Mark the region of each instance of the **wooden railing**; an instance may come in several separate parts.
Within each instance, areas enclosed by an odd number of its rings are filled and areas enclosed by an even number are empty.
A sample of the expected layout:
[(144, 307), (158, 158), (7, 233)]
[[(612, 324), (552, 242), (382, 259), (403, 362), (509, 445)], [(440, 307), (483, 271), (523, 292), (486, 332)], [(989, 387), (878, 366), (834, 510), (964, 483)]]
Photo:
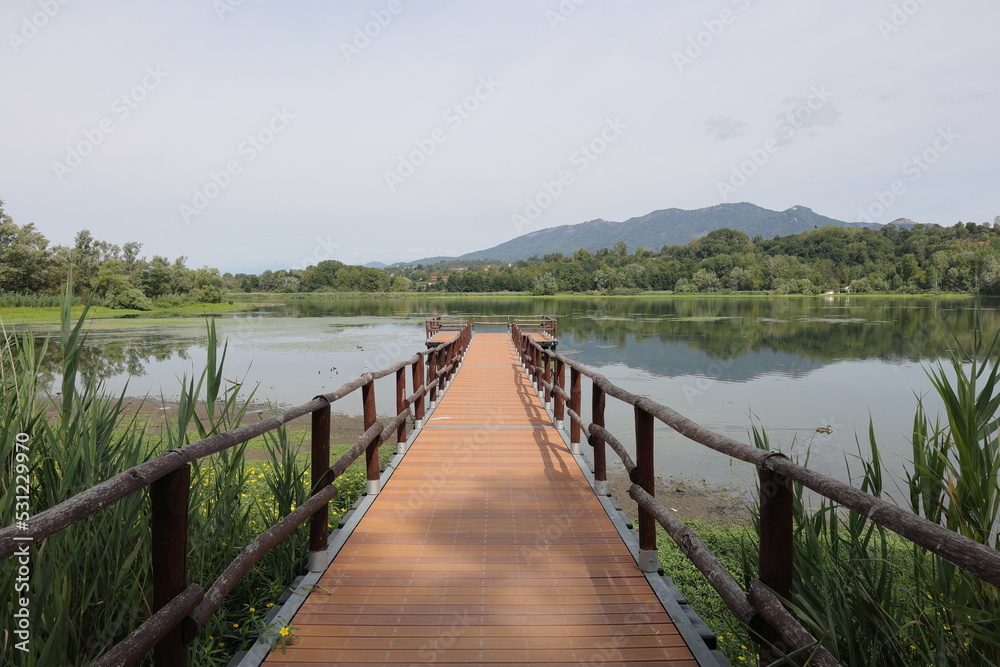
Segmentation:
[[(153, 649), (156, 667), (187, 667), (187, 648), (238, 581), (270, 550), (306, 521), (310, 521), (309, 570), (320, 571), (327, 565), (328, 504), (338, 493), (335, 480), (364, 452), (366, 461), (368, 494), (377, 494), (380, 488), (379, 447), (395, 435), (401, 449), (407, 438), (406, 421), (412, 417), (417, 427), (451, 380), (471, 342), (472, 326), (461, 328), (456, 339), (383, 370), (365, 374), (337, 390), (253, 424), (214, 435), (135, 466), (28, 519), (27, 530), (11, 527), (0, 530), (0, 561), (13, 555), (19, 540), (30, 539), (36, 543), (95, 514), (127, 496), (148, 487), (151, 504), (153, 615), (92, 665), (132, 665)], [(208, 589), (187, 581), (188, 530), (187, 525), (191, 462), (231, 448), (307, 414), (312, 415), (311, 450), (312, 495), (308, 500), (250, 542)], [(366, 429), (349, 451), (330, 465), (330, 405), (360, 389)], [(395, 374), (395, 418), (385, 424), (376, 419), (375, 380)], [(406, 368), (411, 370), (413, 393), (406, 395)]]
[(425, 321), (425, 333), (428, 340), (439, 333), (447, 331), (451, 331), (458, 332), (465, 328), (470, 322), (466, 320), (447, 318), (440, 316), (436, 316)]
[[(710, 583), (736, 617), (760, 637), (763, 655), (769, 646), (783, 644), (788, 652), (818, 645), (816, 640), (785, 608), (780, 599), (791, 600), (793, 573), (793, 481), (834, 501), (939, 556), (985, 582), (1000, 587), (1000, 552), (844, 483), (794, 463), (781, 453), (762, 450), (706, 429), (668, 407), (626, 391), (582, 365), (533, 342), (531, 337), (514, 325), (511, 333), (519, 358), (559, 428), (567, 417), (571, 452), (579, 455), (581, 431), (593, 448), (595, 493), (608, 495), (606, 444), (620, 457), (633, 483), (628, 492), (638, 505), (639, 567), (645, 572), (657, 571), (656, 523), (660, 524)], [(689, 439), (725, 455), (757, 466), (760, 482), (760, 510), (759, 579), (751, 582), (746, 593), (694, 532), (655, 499), (653, 420), (658, 420)], [(634, 407), (635, 461), (618, 438), (605, 428), (605, 408), (608, 395)], [(588, 377), (592, 384), (591, 419), (588, 424), (581, 416), (582, 377)], [(823, 666), (839, 664), (826, 650), (818, 646), (810, 664)], [(566, 385), (566, 368), (570, 369), (569, 389)]]
[(476, 326), (503, 327), (510, 331), (515, 324), (524, 332), (542, 332), (548, 334), (552, 339), (556, 339), (557, 329), (557, 320), (550, 316), (489, 316), (478, 315), (465, 318), (450, 318), (442, 316), (435, 316), (425, 321), (425, 332), (428, 340), (438, 333), (449, 331), (460, 331), (467, 323)]

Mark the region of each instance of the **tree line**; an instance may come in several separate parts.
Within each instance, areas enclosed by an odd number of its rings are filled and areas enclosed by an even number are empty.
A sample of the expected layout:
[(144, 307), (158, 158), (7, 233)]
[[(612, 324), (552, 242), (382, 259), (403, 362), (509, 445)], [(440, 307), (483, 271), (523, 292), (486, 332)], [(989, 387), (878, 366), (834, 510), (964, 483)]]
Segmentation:
[(58, 295), (71, 275), (77, 293), (84, 298), (108, 307), (151, 310), (155, 301), (173, 306), (187, 301), (216, 303), (222, 300), (227, 287), (217, 268), (206, 267), (192, 269), (186, 266), (186, 256), (172, 260), (155, 254), (150, 260), (140, 254), (143, 244), (129, 241), (121, 246), (94, 238), (90, 231), (82, 230), (76, 234), (72, 246), (52, 245), (33, 223), (18, 226), (4, 210), (4, 202), (0, 199), (0, 293)]
[(433, 287), (451, 292), (528, 291), (538, 295), (571, 292), (624, 293), (649, 290), (695, 293), (759, 291), (783, 294), (816, 294), (827, 290), (857, 292), (940, 292), (1000, 294), (1000, 219), (993, 224), (959, 223), (948, 228), (937, 225), (887, 226), (878, 230), (831, 226), (767, 240), (757, 236), (751, 239), (744, 232), (727, 229), (716, 230), (683, 246), (664, 246), (658, 253), (641, 247), (630, 254), (624, 241), (593, 253), (581, 248), (570, 257), (558, 254), (502, 265), (468, 267), (463, 271), (452, 271), (446, 283)]
[(623, 241), (593, 253), (582, 248), (570, 256), (552, 254), (514, 262), (450, 261), (429, 265), (400, 265), (379, 269), (326, 260), (308, 268), (231, 274), (212, 267), (188, 268), (185, 257), (141, 256), (142, 244), (131, 241), (120, 246), (94, 238), (88, 230), (79, 231), (72, 246), (51, 245), (33, 223), (18, 226), (5, 212), (0, 199), (0, 293), (57, 295), (71, 273), (79, 294), (113, 308), (150, 309), (154, 302), (175, 305), (188, 301), (219, 303), (228, 292), (310, 293), (337, 292), (367, 293), (430, 292), (466, 293), (509, 292), (542, 295), (562, 293), (620, 294), (654, 290), (680, 293), (769, 292), (780, 294), (814, 294), (829, 290), (853, 292), (939, 292), (1000, 294), (1000, 215), (993, 224), (958, 223), (953, 226), (925, 225), (904, 226), (888, 225), (878, 230), (831, 226), (768, 239), (729, 229), (718, 229), (683, 246), (665, 246), (655, 251), (640, 247), (631, 252)]

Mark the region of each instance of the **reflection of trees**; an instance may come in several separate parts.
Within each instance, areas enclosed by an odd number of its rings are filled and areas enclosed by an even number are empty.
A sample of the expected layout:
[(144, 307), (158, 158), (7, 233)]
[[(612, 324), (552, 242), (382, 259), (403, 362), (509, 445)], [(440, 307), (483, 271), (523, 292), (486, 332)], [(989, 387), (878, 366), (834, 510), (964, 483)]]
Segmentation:
[[(86, 339), (81, 350), (80, 367), (81, 375), (86, 378), (93, 377), (100, 380), (123, 374), (134, 376), (141, 376), (146, 374), (146, 363), (167, 361), (175, 355), (181, 359), (188, 359), (188, 351), (194, 343), (181, 340), (166, 340), (161, 336), (149, 334), (124, 340), (104, 340)], [(47, 351), (41, 365), (43, 372), (50, 380), (60, 374), (63, 361), (63, 351), (60, 346), (58, 338), (53, 337), (49, 342)], [(40, 338), (36, 343), (40, 351), (43, 342)]]
[[(278, 313), (295, 316), (351, 316), (423, 318), (433, 313), (458, 317), (477, 315), (550, 315), (558, 318), (560, 333), (624, 349), (629, 336), (658, 339), (665, 342), (682, 342), (717, 359), (734, 359), (753, 351), (783, 351), (816, 360), (875, 358), (886, 360), (938, 358), (954, 344), (947, 328), (951, 327), (965, 343), (977, 325), (974, 302), (969, 299), (940, 299), (838, 296), (829, 298), (713, 297), (685, 298), (657, 297), (610, 298), (592, 297), (543, 298), (518, 297), (322, 299), (297, 299), (279, 307)], [(1000, 330), (1000, 310), (983, 310), (986, 333)]]
[[(560, 318), (559, 330), (584, 340), (599, 340), (623, 348), (629, 335), (643, 338), (656, 337), (665, 342), (681, 342), (719, 359), (733, 359), (752, 351), (780, 351), (820, 360), (875, 358), (886, 360), (938, 358), (953, 345), (951, 328), (963, 343), (970, 341), (973, 330), (978, 326), (976, 311), (969, 301), (910, 301), (899, 299), (837, 299), (830, 302), (807, 299), (690, 299), (651, 304), (649, 308), (639, 308), (635, 301), (607, 304), (589, 317)], [(985, 331), (992, 332), (1000, 330), (1000, 312), (986, 309), (983, 313)], [(622, 305), (631, 306), (631, 312), (626, 312)]]

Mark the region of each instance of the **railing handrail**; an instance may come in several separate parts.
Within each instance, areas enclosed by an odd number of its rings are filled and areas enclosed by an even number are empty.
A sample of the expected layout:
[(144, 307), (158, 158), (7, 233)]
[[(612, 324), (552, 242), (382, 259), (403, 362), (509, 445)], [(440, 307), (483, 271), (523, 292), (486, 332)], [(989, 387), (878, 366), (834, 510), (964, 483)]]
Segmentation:
[[(320, 395), (306, 403), (292, 407), (261, 421), (202, 439), (179, 448), (172, 449), (154, 458), (123, 471), (31, 517), (28, 521), (28, 533), (13, 525), (0, 529), (0, 561), (11, 556), (16, 548), (15, 536), (30, 537), (37, 542), (83, 520), (187, 464), (231, 448), (276, 429), (293, 420), (332, 404), (373, 381), (387, 376), (415, 363), (422, 357), (429, 356), (433, 351), (421, 350), (408, 359), (383, 370), (367, 373), (329, 393)], [(457, 340), (442, 346), (442, 350), (458, 342)]]
[[(400, 443), (405, 441), (405, 422), (412, 416), (417, 422), (424, 418), (425, 397), (432, 403), (454, 375), (471, 341), (473, 329), (470, 323), (452, 341), (431, 350), (424, 350), (386, 369), (367, 373), (335, 390), (255, 423), (211, 436), (160, 455), (109, 478), (27, 519), (24, 525), (0, 528), (0, 561), (14, 555), (19, 542), (28, 538), (36, 543), (87, 518), (127, 496), (149, 487), (151, 493), (179, 474), (187, 484), (182, 498), (168, 498), (166, 504), (186, 507), (190, 489), (188, 479), (189, 463), (241, 444), (308, 414), (313, 414), (313, 451), (312, 492), (310, 499), (266, 529), (245, 547), (206, 592), (196, 584), (186, 585), (186, 565), (173, 573), (172, 592), (164, 593), (158, 577), (154, 551), (154, 614), (94, 664), (131, 664), (156, 646), (155, 665), (187, 665), (185, 644), (190, 643), (235, 584), (269, 550), (307, 520), (312, 519), (310, 550), (319, 545), (325, 554), (329, 502), (338, 494), (333, 481), (364, 453), (366, 458), (369, 483), (379, 481), (377, 448), (390, 439), (394, 430)], [(364, 399), (366, 430), (352, 447), (333, 464), (329, 463), (329, 413), (332, 404), (360, 389)], [(385, 425), (375, 419), (374, 380), (396, 374), (396, 417)], [(405, 396), (405, 368), (412, 367), (414, 393)], [(180, 554), (187, 550), (186, 511), (173, 513), (181, 516), (183, 532)], [(153, 527), (154, 539), (164, 536), (164, 527), (158, 528), (154, 500)], [(171, 651), (161, 658), (160, 649), (166, 643)], [(323, 424), (325, 414), (325, 431), (317, 434), (317, 424)]]
[(537, 331), (547, 333), (554, 339), (556, 338), (557, 322), (554, 317), (546, 315), (512, 316), (475, 315), (464, 317), (439, 315), (426, 319), (425, 324), (425, 330), (428, 338), (440, 332), (461, 330), (467, 324), (486, 326), (506, 326), (509, 330), (516, 324), (522, 331)]
[[(833, 500), (863, 515), (909, 540), (941, 556), (970, 573), (996, 586), (1000, 586), (1000, 552), (860, 490), (852, 486), (797, 464), (775, 453), (749, 446), (725, 435), (718, 434), (683, 416), (667, 406), (630, 392), (610, 382), (607, 378), (564, 356), (543, 348), (529, 338), (529, 344), (538, 348), (543, 355), (562, 362), (567, 366), (590, 378), (606, 393), (634, 407), (642, 409), (687, 438), (728, 456), (771, 470), (801, 484), (827, 498)], [(971, 569), (962, 565), (970, 550), (987, 558), (991, 564)], [(950, 549), (944, 553), (940, 550), (945, 543)]]
[[(567, 357), (539, 345), (515, 325), (510, 333), (522, 361), (537, 387), (552, 402), (555, 419), (561, 419), (562, 409), (569, 415), (571, 447), (577, 446), (581, 429), (595, 448), (595, 481), (607, 485), (604, 445), (609, 444), (622, 460), (633, 483), (629, 493), (639, 504), (640, 551), (644, 542), (655, 550), (654, 519), (668, 531), (689, 558), (696, 549), (689, 535), (677, 525), (668, 526), (670, 515), (656, 498), (652, 477), (652, 438), (651, 427), (645, 437), (640, 432), (640, 416), (658, 420), (690, 440), (733, 458), (756, 465), (769, 486), (767, 495), (762, 483), (762, 542), (765, 531), (764, 523), (775, 519), (765, 516), (764, 502), (775, 503), (774, 497), (781, 497), (784, 505), (780, 511), (787, 526), (781, 528), (783, 548), (791, 549), (791, 481), (797, 482), (826, 498), (836, 502), (948, 561), (984, 582), (1000, 587), (1000, 551), (978, 542), (840, 481), (797, 464), (778, 452), (765, 451), (712, 431), (661, 404), (618, 387), (602, 375)], [(745, 602), (758, 614), (776, 622), (788, 621), (774, 605), (777, 599), (758, 584), (742, 602), (731, 603), (731, 577), (712, 557), (703, 561), (703, 572), (737, 616), (747, 623)], [(633, 407), (636, 411), (637, 463), (632, 461), (624, 447), (603, 427), (604, 396), (611, 396)], [(594, 420), (588, 424), (581, 418), (579, 377), (590, 377), (594, 390)], [(801, 627), (786, 627), (774, 628), (785, 642), (801, 642), (810, 635)], [(567, 366), (572, 372), (571, 392), (565, 390), (563, 372)], [(780, 582), (790, 589), (791, 581), (790, 565), (786, 565)], [(814, 664), (837, 664), (827, 654)], [(762, 569), (761, 579), (778, 593), (788, 593), (767, 582)], [(761, 556), (763, 565), (765, 548), (762, 543)]]

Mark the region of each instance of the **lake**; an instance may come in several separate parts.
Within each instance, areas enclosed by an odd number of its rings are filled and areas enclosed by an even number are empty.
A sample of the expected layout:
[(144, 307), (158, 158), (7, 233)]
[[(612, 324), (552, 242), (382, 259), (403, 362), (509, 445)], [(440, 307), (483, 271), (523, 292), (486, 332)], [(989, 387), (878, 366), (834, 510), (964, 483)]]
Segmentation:
[[(258, 386), (255, 396), (288, 407), (336, 388), (366, 371), (383, 368), (424, 348), (424, 320), (430, 315), (552, 315), (559, 320), (559, 351), (598, 371), (623, 388), (665, 404), (709, 428), (746, 442), (753, 422), (766, 429), (774, 447), (801, 459), (808, 453), (810, 466), (846, 481), (846, 461), (858, 455), (858, 439), (866, 452), (870, 418), (887, 468), (898, 475), (909, 452), (909, 434), (917, 398), (922, 396), (933, 415), (939, 409), (925, 371), (955, 347), (951, 329), (966, 343), (977, 326), (975, 300), (962, 298), (856, 297), (838, 295), (822, 297), (502, 297), (375, 299), (301, 299), (216, 319), (218, 332), (228, 345), (225, 377), (246, 387)], [(201, 368), (206, 358), (205, 321), (95, 320), (88, 327), (86, 367), (101, 376), (110, 390), (136, 396), (176, 398), (181, 377)], [(753, 470), (684, 439), (660, 424), (656, 431), (657, 474), (705, 479), (709, 484), (747, 488)], [(632, 440), (632, 408), (609, 398), (607, 424), (625, 443)], [(984, 330), (995, 333), (1000, 327), (1000, 302), (983, 303)], [(360, 397), (352, 396), (333, 407), (337, 413), (361, 414)], [(389, 382), (376, 388), (380, 407), (389, 408), (393, 394)], [(584, 381), (584, 416), (589, 418), (589, 381)], [(831, 435), (816, 431), (829, 426)]]

